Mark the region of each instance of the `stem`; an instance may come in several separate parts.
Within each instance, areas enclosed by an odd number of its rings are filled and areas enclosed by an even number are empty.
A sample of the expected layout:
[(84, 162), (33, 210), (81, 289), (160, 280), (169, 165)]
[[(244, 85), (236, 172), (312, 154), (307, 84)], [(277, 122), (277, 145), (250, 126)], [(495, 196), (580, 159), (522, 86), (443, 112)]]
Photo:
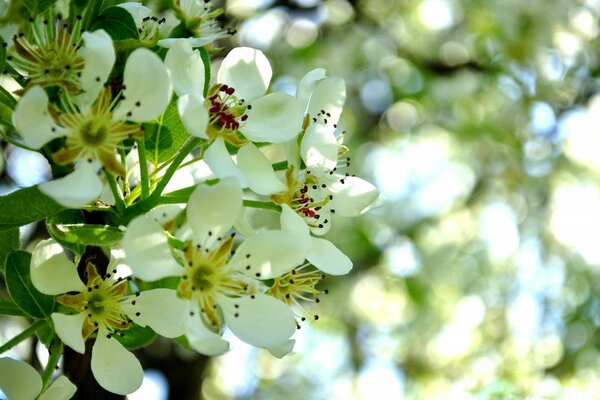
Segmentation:
[(181, 149), (176, 157), (166, 171), (164, 175), (160, 181), (157, 185), (152, 194), (148, 199), (153, 203), (157, 204), (164, 189), (185, 158), (201, 141), (201, 139), (196, 137), (190, 137), (186, 143)]
[(275, 211), (281, 211), (281, 206), (278, 205), (271, 202), (266, 202), (250, 200), (243, 200), (243, 206), (248, 207), (264, 209)]
[(204, 75), (205, 73), (204, 82), (203, 94), (206, 99), (210, 85), (211, 77), (211, 65), (208, 53), (204, 47), (199, 47), (199, 51), (201, 59), (204, 65)]
[[(10, 137), (7, 133), (0, 129), (0, 134), (5, 141), (17, 147), (19, 147), (30, 151), (39, 152), (39, 149), (36, 149), (23, 144), (18, 142)], [(4, 121), (0, 121), (0, 124), (14, 129), (14, 127), (8, 123)]]
[(42, 391), (44, 391), (49, 385), (54, 371), (57, 364), (62, 353), (62, 343), (55, 339), (51, 344), (49, 348), (49, 357), (48, 362), (42, 374), (42, 378), (43, 386)]
[(119, 187), (114, 175), (105, 170), (106, 177), (112, 192), (115, 199), (115, 206), (118, 214), (122, 215), (124, 213), (126, 206), (124, 202), (124, 198), (121, 190)]
[(45, 321), (40, 319), (36, 321), (31, 325), (19, 334), (0, 347), (0, 354), (1, 354), (15, 346), (33, 334), (45, 324)]
[(150, 193), (149, 182), (148, 169), (146, 157), (145, 141), (144, 137), (136, 140), (138, 147), (138, 154), (140, 171), (141, 179), (141, 183), (142, 199), (149, 197)]

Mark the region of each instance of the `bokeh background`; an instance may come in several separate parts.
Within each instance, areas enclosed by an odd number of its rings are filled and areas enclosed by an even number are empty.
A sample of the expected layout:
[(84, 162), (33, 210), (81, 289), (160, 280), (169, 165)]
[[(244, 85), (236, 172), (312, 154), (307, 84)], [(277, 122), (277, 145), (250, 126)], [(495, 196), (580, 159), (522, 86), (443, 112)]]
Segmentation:
[[(217, 43), (225, 50), (240, 45), (263, 49), (275, 68), (272, 90), (294, 92), (297, 82), (308, 70), (319, 67), (346, 80), (348, 100), (340, 125), (348, 131), (347, 142), (353, 162), (350, 171), (375, 183), (385, 200), (358, 219), (337, 219), (328, 237), (354, 260), (354, 268), (349, 276), (325, 279), (329, 293), (321, 303), (306, 306), (321, 317), (298, 330), (296, 352), (281, 360), (232, 339), (232, 352), (209, 360), (158, 341), (146, 351), (151, 355), (144, 386), (131, 399), (167, 399), (168, 386), (163, 364), (174, 357), (195, 365), (191, 377), (206, 399), (600, 399), (600, 239), (600, 122), (598, 21), (600, 0), (298, 0), (294, 1), (230, 0), (220, 4), (225, 8), (223, 23), (239, 31), (231, 40)], [(4, 192), (12, 185), (27, 186), (46, 179), (42, 161), (21, 150), (2, 143)]]

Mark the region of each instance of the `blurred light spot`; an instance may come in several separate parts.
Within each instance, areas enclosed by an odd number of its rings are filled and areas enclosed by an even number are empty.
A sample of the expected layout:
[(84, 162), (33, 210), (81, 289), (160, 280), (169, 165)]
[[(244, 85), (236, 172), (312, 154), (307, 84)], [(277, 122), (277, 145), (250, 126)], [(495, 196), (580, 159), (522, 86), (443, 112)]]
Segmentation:
[(7, 153), (6, 166), (7, 172), (19, 187), (29, 187), (46, 181), (51, 178), (50, 166), (47, 160), (41, 154), (10, 145), (9, 144)]
[(406, 238), (400, 238), (394, 243), (386, 248), (384, 255), (384, 259), (385, 265), (393, 274), (404, 277), (413, 275), (418, 272), (421, 263), (419, 255), (413, 242)]
[(290, 96), (295, 96), (297, 88), (297, 81), (293, 77), (285, 75), (287, 76), (281, 76), (276, 79), (272, 84), (272, 92), (282, 92), (292, 95)]
[(578, 252), (588, 263), (596, 265), (600, 264), (600, 249), (597, 238), (597, 232), (600, 225), (600, 193), (595, 184), (570, 182), (561, 184), (553, 191), (551, 208), (550, 229), (557, 240), (572, 250)]
[(404, 376), (398, 368), (391, 363), (368, 363), (362, 367), (359, 374), (358, 381), (359, 390), (361, 394), (361, 398), (366, 400), (371, 399), (399, 399), (403, 397), (404, 391)]
[(360, 94), (362, 102), (365, 108), (372, 113), (376, 114), (381, 113), (386, 110), (393, 100), (393, 95), (389, 84), (379, 79), (372, 79), (365, 83), (361, 88)]
[(331, 0), (324, 3), (325, 4), (326, 20), (328, 24), (337, 26), (345, 24), (351, 21), (354, 16), (354, 10), (352, 6), (348, 1), (344, 0)]
[(382, 73), (386, 75), (393, 85), (400, 87), (405, 85), (408, 81), (410, 77), (411, 71), (411, 67), (409, 63), (405, 60), (401, 58), (394, 56), (387, 56), (382, 58), (379, 64), (379, 68)]
[(394, 290), (388, 290), (383, 280), (379, 277), (373, 275), (371, 276), (364, 276), (355, 286), (352, 292), (352, 299), (357, 311), (361, 313), (365, 319), (374, 323), (393, 326), (401, 323), (412, 317), (412, 313), (408, 312), (407, 305), (407, 299), (404, 292), (397, 290), (397, 286)]
[(406, 102), (397, 102), (392, 105), (385, 113), (386, 120), (392, 129), (397, 132), (404, 133), (410, 130), (418, 122), (418, 113), (417, 109), (413, 104)]
[(530, 113), (531, 122), (530, 123), (530, 128), (536, 133), (540, 135), (545, 135), (552, 131), (556, 124), (556, 117), (553, 109), (548, 103), (540, 102), (534, 102), (531, 108)]
[(141, 387), (133, 393), (127, 396), (129, 400), (166, 400), (168, 397), (168, 382), (164, 375), (159, 370), (149, 369), (144, 371), (144, 378)]
[(228, 330), (226, 330), (224, 337), (231, 344), (231, 350), (219, 358), (215, 373), (216, 381), (215, 383), (221, 391), (231, 397), (247, 396), (255, 390), (258, 380), (257, 371), (253, 369), (247, 368), (247, 366), (256, 364), (257, 349), (243, 342), (236, 337)]
[(560, 137), (564, 138), (564, 150), (567, 157), (579, 165), (593, 170), (600, 173), (600, 145), (600, 119), (598, 116), (600, 112), (600, 96), (596, 96), (591, 99), (587, 110), (574, 109), (564, 114), (559, 122), (559, 133)]
[(250, 16), (256, 12), (257, 10), (266, 8), (270, 6), (275, 0), (227, 0), (227, 12), (238, 18), (246, 17)]
[(589, 40), (595, 38), (598, 34), (597, 17), (593, 15), (589, 10), (582, 7), (573, 14), (570, 19), (571, 26), (581, 35), (585, 38)]
[(287, 15), (283, 10), (273, 9), (263, 14), (252, 17), (242, 23), (239, 30), (239, 36), (240, 44), (264, 50), (271, 46), (275, 40), (281, 37), (281, 33), (286, 23)]
[(440, 55), (445, 64), (450, 66), (454, 66), (464, 64), (469, 61), (469, 53), (466, 47), (462, 44), (458, 42), (454, 41), (450, 41), (445, 43), (440, 49)]
[(366, 165), (374, 165), (374, 172), (375, 182), (380, 193), (390, 201), (397, 200), (406, 195), (408, 190), (409, 170), (405, 168), (407, 162), (399, 156), (399, 151), (384, 146), (380, 146), (369, 152)]
[(454, 323), (444, 326), (441, 332), (436, 335), (428, 344), (427, 349), (427, 356), (431, 363), (435, 365), (443, 365), (449, 362), (465, 355), (473, 348), (477, 345), (480, 339), (480, 335), (475, 331), (465, 326)]
[(318, 36), (318, 28), (314, 22), (307, 19), (302, 18), (294, 20), (291, 24), (289, 24), (285, 32), (285, 39), (293, 48), (305, 48), (314, 43)]
[(541, 311), (539, 302), (533, 294), (529, 292), (523, 291), (516, 298), (509, 307), (507, 317), (512, 333), (518, 341), (518, 346), (525, 345), (527, 346), (535, 340), (540, 326), (541, 318)]
[(589, 337), (588, 329), (586, 327), (582, 322), (575, 322), (568, 325), (567, 330), (566, 336), (564, 341), (566, 346), (569, 350), (574, 351), (579, 349), (585, 345)]
[(566, 67), (560, 54), (556, 49), (541, 49), (538, 53), (538, 60), (540, 75), (546, 79), (555, 81), (558, 80), (563, 79), (566, 69)]
[(317, 6), (320, 2), (322, 0), (293, 0), (294, 3), (303, 8), (309, 8)]
[(559, 336), (555, 335), (548, 335), (536, 341), (534, 349), (535, 364), (538, 368), (545, 369), (552, 367), (558, 362), (559, 362), (563, 354), (563, 345)]
[(486, 310), (485, 306), (481, 298), (476, 295), (470, 295), (461, 299), (456, 306), (454, 312), (454, 318), (453, 323), (468, 328), (475, 328), (483, 322)]
[(498, 83), (500, 90), (508, 97), (513, 100), (517, 100), (522, 96), (522, 92), (520, 88), (514, 80), (510, 77), (504, 75), (499, 77)]
[(564, 56), (569, 57), (573, 57), (577, 55), (582, 49), (583, 44), (580, 38), (576, 35), (570, 32), (564, 31), (558, 31), (554, 32), (553, 40), (556, 47), (561, 51)]
[(516, 216), (512, 208), (503, 203), (494, 203), (486, 206), (483, 211), (480, 218), (480, 229), (481, 235), (487, 243), (488, 254), (493, 261), (502, 261), (514, 254), (518, 247), (519, 241), (519, 234), (517, 226)]
[(423, 25), (425, 27), (430, 30), (440, 30), (448, 28), (452, 26), (454, 22), (453, 12), (452, 11), (451, 6), (447, 0), (423, 0), (418, 7), (418, 13), (419, 19)]

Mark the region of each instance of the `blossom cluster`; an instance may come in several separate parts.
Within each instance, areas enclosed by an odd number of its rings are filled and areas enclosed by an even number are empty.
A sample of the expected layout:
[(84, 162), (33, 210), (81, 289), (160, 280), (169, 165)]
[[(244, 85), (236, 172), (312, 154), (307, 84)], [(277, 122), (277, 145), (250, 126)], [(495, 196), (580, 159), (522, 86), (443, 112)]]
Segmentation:
[[(100, 24), (84, 25), (82, 16), (62, 13), (57, 4), (29, 20), (26, 30), (6, 40), (8, 70), (18, 88), (9, 94), (17, 99), (10, 122), (23, 147), (42, 153), (53, 167), (54, 178), (39, 185), (39, 190), (63, 208), (82, 210), (83, 220), (69, 226), (77, 239), (66, 240), (59, 229), (49, 229), (52, 238), (40, 241), (31, 252), (30, 279), (35, 290), (55, 298), (56, 305), (48, 317), (60, 342), (80, 353), (86, 352), (86, 341), (91, 341), (91, 370), (100, 385), (113, 393), (128, 394), (140, 387), (144, 375), (140, 363), (121, 341), (134, 327), (148, 327), (164, 338), (173, 338), (204, 355), (220, 355), (230, 348), (222, 333), (227, 329), (244, 342), (282, 357), (293, 349), (295, 332), (306, 318), (317, 319), (306, 305), (328, 292), (319, 284), (326, 275), (346, 275), (352, 268), (351, 260), (324, 236), (338, 216), (355, 217), (369, 208), (379, 195), (373, 185), (351, 174), (340, 118), (346, 97), (345, 82), (321, 69), (312, 70), (299, 80), (295, 94), (269, 91), (273, 69), (261, 50), (236, 46), (223, 57), (215, 72), (210, 59), (211, 42), (230, 35), (214, 21), (220, 12), (202, 0), (176, 1), (171, 16), (180, 23), (168, 32), (168, 20), (138, 3), (126, 3), (111, 11), (117, 16), (126, 11), (138, 34), (135, 44)], [(248, 208), (268, 209), (279, 214), (278, 228), (260, 226), (246, 217)], [(80, 234), (86, 226), (119, 237), (110, 243)], [(90, 249), (100, 247), (107, 260), (91, 255)], [(286, 158), (275, 163), (269, 158), (274, 152)], [(202, 165), (209, 174), (194, 174)]]

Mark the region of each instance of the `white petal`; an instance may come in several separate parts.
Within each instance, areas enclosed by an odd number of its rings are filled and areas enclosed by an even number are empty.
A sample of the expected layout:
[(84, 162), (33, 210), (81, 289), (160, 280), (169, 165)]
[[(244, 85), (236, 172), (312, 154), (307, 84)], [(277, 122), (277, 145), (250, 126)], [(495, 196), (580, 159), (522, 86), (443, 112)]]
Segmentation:
[(269, 195), (287, 191), (287, 186), (279, 180), (274, 171), (271, 163), (257, 147), (253, 143), (249, 143), (240, 148), (237, 155), (237, 159), (239, 167), (246, 179), (252, 191), (262, 195)]
[[(326, 234), (330, 229), (332, 224), (330, 222), (326, 223), (321, 223), (319, 228), (319, 224), (313, 224), (310, 228), (311, 233), (320, 236)], [(320, 216), (319, 221), (326, 221), (324, 220), (332, 221), (332, 216), (329, 207), (326, 207), (319, 211)], [(313, 222), (319, 222), (314, 220), (313, 220)]]
[(229, 342), (228, 342), (212, 331), (205, 326), (200, 317), (200, 310), (195, 305), (191, 305), (191, 313), (188, 313), (186, 320), (186, 336), (191, 347), (202, 354), (210, 356), (216, 356), (224, 353), (229, 350)]
[(311, 124), (307, 130), (301, 142), (301, 154), (307, 168), (317, 168), (328, 172), (337, 166), (338, 154), (338, 144), (333, 130), (331, 126), (319, 124)]
[(70, 399), (77, 392), (77, 387), (65, 376), (61, 374), (54, 382), (39, 398), (39, 400), (66, 400)]
[(249, 237), (255, 235), (256, 231), (251, 225), (248, 217), (248, 208), (243, 207), (241, 211), (239, 216), (234, 225), (235, 230), (239, 233), (245, 237)]
[(241, 126), (240, 131), (249, 139), (256, 142), (282, 143), (291, 140), (301, 132), (304, 115), (304, 106), (298, 99), (285, 93), (272, 93), (254, 100), (251, 104), (252, 108), (246, 111), (248, 118), (246, 122)]
[(0, 388), (10, 400), (34, 400), (42, 388), (42, 381), (40, 376), (36, 370), (27, 363), (6, 357), (0, 358)]
[(132, 270), (135, 276), (145, 281), (153, 281), (171, 276), (179, 276), (182, 270), (173, 257), (169, 246), (167, 242), (167, 238), (162, 228), (157, 222), (150, 218), (145, 216), (140, 216), (131, 221), (123, 237), (123, 249), (125, 253), (125, 262)]
[(313, 237), (311, 249), (306, 258), (310, 262), (318, 269), (328, 274), (335, 275), (343, 275), (348, 273), (352, 268), (352, 261), (334, 245), (330, 241), (323, 239)]
[(294, 339), (290, 339), (278, 345), (268, 348), (269, 353), (275, 357), (279, 359), (283, 358), (284, 357), (290, 353), (293, 349), (295, 344), (295, 340)]
[(323, 111), (330, 114), (322, 117), (327, 119), (327, 124), (336, 124), (338, 121), (344, 105), (346, 96), (345, 83), (343, 79), (335, 77), (337, 78), (327, 78), (319, 81), (316, 85), (310, 100), (309, 108), (308, 112), (311, 118), (316, 116)]
[[(122, 304), (121, 309), (137, 324), (141, 326), (148, 326), (160, 335), (169, 338), (179, 337), (185, 333), (185, 315), (189, 307), (189, 302), (179, 298), (175, 290), (163, 288), (142, 291), (137, 297), (133, 297)], [(131, 303), (135, 299), (135, 306)], [(139, 316), (135, 314), (139, 312)]]
[(52, 313), (51, 318), (54, 324), (55, 330), (56, 333), (63, 343), (82, 355), (85, 351), (84, 339), (82, 335), (82, 329), (85, 318), (85, 313), (80, 313), (72, 315), (68, 315), (59, 313)]
[(125, 395), (133, 392), (141, 386), (143, 379), (143, 370), (138, 359), (114, 338), (106, 338), (107, 332), (105, 329), (100, 329), (92, 350), (91, 363), (91, 369), (94, 376), (98, 383), (105, 389), (113, 393)]
[(310, 245), (311, 241), (310, 232), (308, 227), (302, 218), (286, 204), (282, 204), (282, 212), (280, 218), (281, 229), (295, 236), (298, 243), (307, 249)]
[(127, 2), (117, 5), (127, 10), (132, 16), (137, 27), (142, 24), (144, 18), (152, 14), (152, 10), (149, 8), (137, 2)]
[(378, 197), (379, 193), (374, 185), (360, 178), (351, 176), (343, 178), (344, 184), (339, 181), (329, 185), (329, 187), (333, 193), (333, 207), (338, 215), (345, 216), (357, 216), (367, 209)]
[(264, 54), (259, 50), (246, 47), (240, 47), (232, 49), (222, 62), (217, 75), (217, 82), (233, 87), (237, 97), (243, 99), (248, 102), (264, 94), (268, 88), (272, 75), (271, 67), (268, 60)]
[(190, 135), (206, 139), (208, 139), (206, 132), (206, 127), (207, 129), (209, 115), (204, 105), (204, 100), (202, 97), (195, 95), (185, 95), (177, 99), (178, 112), (181, 118), (183, 124)]
[(288, 164), (288, 168), (290, 167), (294, 167), (296, 171), (300, 169), (301, 165), (300, 146), (299, 141), (296, 139), (288, 141), (284, 145), (285, 153)]
[(58, 295), (72, 291), (83, 292), (86, 288), (80, 279), (76, 267), (73, 262), (68, 259), (64, 253), (63, 248), (52, 239), (48, 239), (39, 242), (33, 250), (30, 267), (31, 279), (34, 286), (42, 293), (50, 295)]
[(223, 310), (224, 319), (227, 325), (236, 336), (245, 342), (258, 347), (267, 348), (280, 344), (292, 336), (297, 328), (294, 316), (288, 305), (273, 297), (262, 294), (256, 294), (252, 297), (248, 296), (234, 299), (220, 296), (216, 299)]
[(85, 62), (81, 74), (80, 80), (82, 88), (85, 92), (84, 96), (90, 104), (95, 100), (109, 76), (111, 72), (116, 59), (115, 51), (111, 37), (103, 30), (97, 30), (91, 33), (89, 32), (83, 32), (82, 37), (85, 44), (79, 51)]
[(216, 184), (211, 186), (199, 184), (190, 197), (187, 210), (187, 221), (190, 225), (195, 237), (198, 243), (210, 246), (211, 240), (206, 241), (210, 236), (214, 238), (223, 236), (233, 225), (236, 221), (240, 213), (242, 206), (242, 190), (237, 179), (228, 177), (221, 180)]
[(305, 106), (307, 109), (311, 97), (315, 87), (318, 82), (326, 77), (326, 70), (321, 68), (317, 68), (308, 72), (299, 82), (296, 96)]
[(39, 148), (54, 138), (61, 136), (69, 131), (56, 125), (48, 112), (48, 98), (44, 89), (39, 86), (32, 86), (20, 99), (15, 108), (12, 119), (16, 130), (23, 138), (28, 145), (35, 148)]
[(144, 122), (153, 120), (163, 113), (169, 103), (172, 93), (172, 87), (168, 72), (160, 58), (153, 52), (145, 48), (138, 48), (129, 55), (123, 73), (123, 83), (125, 88), (123, 92), (125, 99), (120, 101), (112, 117), (119, 120), (124, 119), (136, 122)]
[(165, 65), (169, 71), (173, 84), (175, 93), (180, 97), (186, 94), (202, 94), (204, 87), (204, 66), (198, 50), (193, 50), (188, 41), (184, 39), (178, 39), (175, 43), (169, 50), (165, 58)]
[(241, 186), (244, 188), (248, 186), (246, 179), (240, 170), (234, 162), (226, 147), (222, 136), (218, 136), (205, 152), (204, 155), (204, 160), (209, 167), (216, 178), (235, 177), (239, 181)]
[(39, 185), (40, 191), (52, 198), (61, 205), (71, 208), (77, 208), (99, 198), (103, 188), (102, 182), (96, 173), (95, 169), (91, 163), (83, 162), (77, 166), (73, 172), (64, 177), (43, 183)]
[[(261, 231), (245, 240), (237, 249), (229, 264), (233, 268), (249, 275), (258, 277), (262, 279), (267, 279), (279, 276), (289, 271), (304, 261), (306, 252), (306, 248), (303, 243), (298, 241), (296, 236), (287, 232), (281, 231)], [(246, 266), (250, 266), (249, 270)]]

